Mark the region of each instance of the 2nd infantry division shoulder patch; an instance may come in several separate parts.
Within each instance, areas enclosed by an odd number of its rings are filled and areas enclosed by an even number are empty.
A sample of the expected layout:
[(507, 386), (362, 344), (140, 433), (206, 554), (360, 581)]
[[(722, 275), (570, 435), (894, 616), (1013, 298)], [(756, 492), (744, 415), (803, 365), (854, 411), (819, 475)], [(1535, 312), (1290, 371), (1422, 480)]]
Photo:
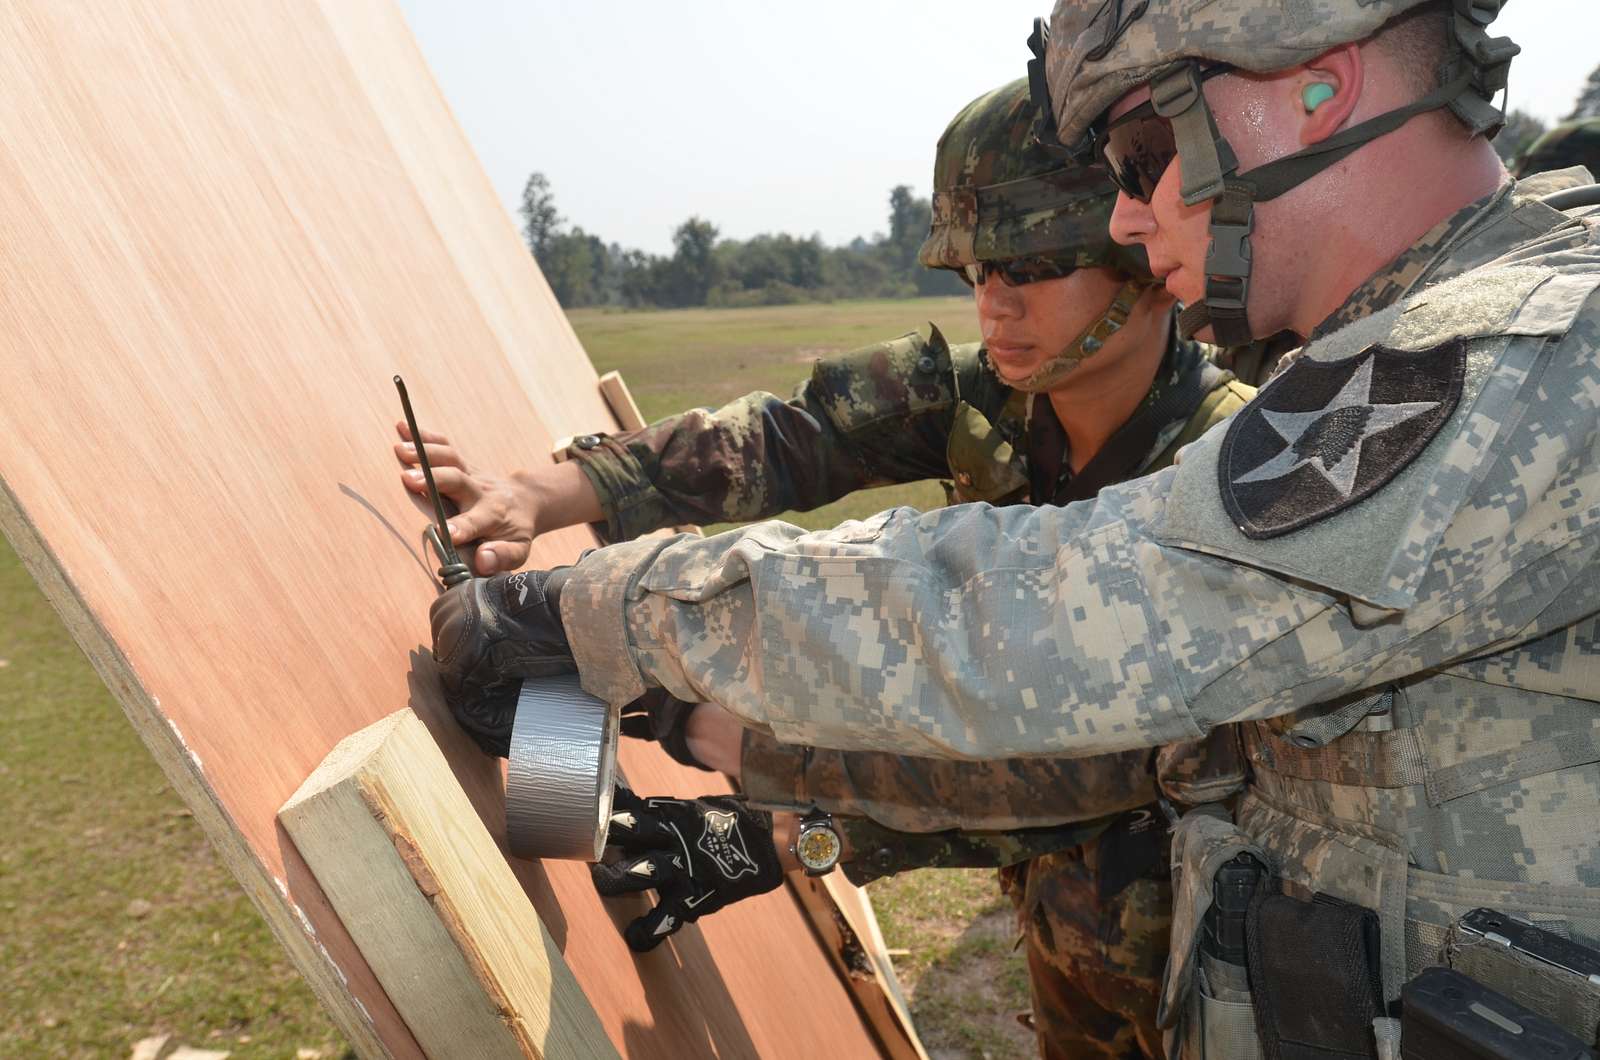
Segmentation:
[(1312, 524), (1355, 504), (1377, 491), (1419, 455), (1450, 417), (1460, 399), (1465, 367), (1465, 340), (1456, 340), (1415, 353), (1372, 346), (1355, 356), (1331, 364), (1300, 358), (1233, 419), (1221, 448), (1218, 479), (1225, 508), (1242, 533), (1255, 540), (1276, 537)]

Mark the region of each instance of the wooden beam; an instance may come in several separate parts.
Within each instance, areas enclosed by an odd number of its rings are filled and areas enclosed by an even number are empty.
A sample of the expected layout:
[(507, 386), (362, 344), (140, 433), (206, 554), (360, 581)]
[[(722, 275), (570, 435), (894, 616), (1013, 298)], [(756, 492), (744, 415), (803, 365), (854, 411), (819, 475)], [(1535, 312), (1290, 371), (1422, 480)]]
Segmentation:
[(612, 369), (598, 378), (598, 386), (602, 396), (623, 430), (632, 431), (644, 428), (647, 424), (619, 372)]
[(604, 1058), (618, 1057), (593, 1009), (427, 729), (410, 709), (404, 709), (340, 741), (277, 815), (413, 1035), (429, 1056)]

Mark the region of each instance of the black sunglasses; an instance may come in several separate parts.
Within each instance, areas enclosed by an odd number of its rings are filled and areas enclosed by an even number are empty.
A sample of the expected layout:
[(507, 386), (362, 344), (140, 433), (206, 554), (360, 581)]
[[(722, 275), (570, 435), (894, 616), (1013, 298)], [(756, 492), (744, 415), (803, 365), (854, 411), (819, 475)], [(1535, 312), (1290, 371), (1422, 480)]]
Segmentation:
[[(1094, 139), (1094, 153), (1102, 162), (1113, 184), (1122, 192), (1141, 203), (1148, 204), (1158, 183), (1177, 154), (1175, 137), (1169, 120), (1155, 114), (1153, 102), (1146, 101), (1108, 124)], [(1202, 82), (1233, 69), (1218, 63), (1201, 70), (1199, 76)]]
[(956, 272), (970, 288), (986, 281), (990, 274), (998, 275), (1007, 286), (1013, 287), (1063, 277), (1075, 271), (1076, 266), (1046, 257), (1026, 257), (1000, 261), (984, 261), (962, 266)]

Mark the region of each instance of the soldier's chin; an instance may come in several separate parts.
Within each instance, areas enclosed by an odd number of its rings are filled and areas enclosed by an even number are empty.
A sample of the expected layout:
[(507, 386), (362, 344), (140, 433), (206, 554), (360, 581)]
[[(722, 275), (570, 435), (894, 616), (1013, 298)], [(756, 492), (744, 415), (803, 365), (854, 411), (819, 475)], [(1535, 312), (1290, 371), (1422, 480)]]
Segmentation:
[(988, 351), (990, 361), (1001, 381), (1013, 386), (1028, 379), (1042, 364), (1042, 359), (1032, 350), (1008, 352), (990, 347)]

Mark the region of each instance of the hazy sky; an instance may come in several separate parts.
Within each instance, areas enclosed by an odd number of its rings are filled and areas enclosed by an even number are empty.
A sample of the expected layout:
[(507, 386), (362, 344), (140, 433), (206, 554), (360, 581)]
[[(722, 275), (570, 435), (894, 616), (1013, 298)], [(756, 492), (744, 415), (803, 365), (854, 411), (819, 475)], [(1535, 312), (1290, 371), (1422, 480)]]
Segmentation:
[[(715, 222), (725, 236), (744, 238), (762, 231), (815, 232), (832, 244), (885, 229), (889, 188), (902, 182), (927, 195), (935, 141), (949, 119), (970, 99), (1024, 72), (1032, 16), (1047, 13), (1049, 0), (822, 0), (785, 4), (730, 0), (623, 0), (605, 4), (549, 0), (400, 0), (427, 59), (508, 209), (514, 209), (529, 172), (544, 171), (566, 219), (603, 238), (658, 253), (670, 249), (670, 231), (693, 213)], [(1495, 26), (1524, 46), (1511, 74), (1511, 104), (1551, 122), (1568, 112), (1582, 82), (1599, 60), (1600, 3), (1595, 0), (1513, 0)]]

